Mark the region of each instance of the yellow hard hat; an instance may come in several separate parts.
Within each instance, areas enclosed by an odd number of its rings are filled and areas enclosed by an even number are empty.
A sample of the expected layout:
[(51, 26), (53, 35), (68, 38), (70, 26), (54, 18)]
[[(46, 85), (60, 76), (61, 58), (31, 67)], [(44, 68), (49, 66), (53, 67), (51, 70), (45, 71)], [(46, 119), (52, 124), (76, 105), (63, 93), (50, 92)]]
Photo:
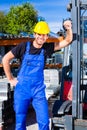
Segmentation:
[(34, 29), (35, 34), (36, 33), (43, 34), (48, 34), (50, 31), (50, 29), (48, 25), (45, 21), (41, 21), (37, 23)]

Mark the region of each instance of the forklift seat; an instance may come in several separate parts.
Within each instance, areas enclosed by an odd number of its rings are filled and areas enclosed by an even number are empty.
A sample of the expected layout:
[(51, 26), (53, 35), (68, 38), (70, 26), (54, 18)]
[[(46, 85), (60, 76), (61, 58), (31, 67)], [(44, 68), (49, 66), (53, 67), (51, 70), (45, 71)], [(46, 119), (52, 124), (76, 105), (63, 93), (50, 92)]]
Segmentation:
[[(60, 100), (56, 100), (54, 103), (52, 111), (53, 115), (53, 117), (57, 116), (61, 116), (65, 114), (71, 114), (72, 110), (72, 71), (70, 66), (66, 66), (62, 68), (62, 79), (60, 93)], [(87, 112), (87, 90), (85, 90), (84, 95), (84, 96), (83, 99), (84, 97), (83, 104), (83, 110)]]
[(64, 115), (65, 113), (70, 114), (71, 113), (72, 101), (72, 81), (71, 70), (70, 66), (66, 66), (62, 68), (62, 79), (60, 93), (60, 100), (56, 100), (54, 103), (52, 111), (53, 115), (53, 117), (60, 116)]

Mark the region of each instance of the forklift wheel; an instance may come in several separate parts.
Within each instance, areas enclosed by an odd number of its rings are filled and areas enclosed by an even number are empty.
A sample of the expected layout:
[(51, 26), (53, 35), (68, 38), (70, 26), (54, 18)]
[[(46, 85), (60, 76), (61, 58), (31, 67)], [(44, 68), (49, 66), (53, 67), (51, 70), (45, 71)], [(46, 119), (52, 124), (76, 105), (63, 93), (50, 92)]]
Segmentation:
[(54, 125), (51, 119), (51, 130), (61, 130), (56, 126), (54, 126)]
[(59, 128), (56, 126), (55, 126), (50, 129), (52, 130), (64, 130), (64, 128)]

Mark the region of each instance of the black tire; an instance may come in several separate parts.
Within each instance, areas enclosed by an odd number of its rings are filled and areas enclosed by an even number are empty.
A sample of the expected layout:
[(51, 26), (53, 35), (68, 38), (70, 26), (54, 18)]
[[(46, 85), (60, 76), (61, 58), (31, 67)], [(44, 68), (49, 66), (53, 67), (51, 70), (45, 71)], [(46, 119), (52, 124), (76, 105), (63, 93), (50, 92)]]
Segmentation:
[(59, 128), (55, 126), (54, 126), (50, 129), (53, 130), (59, 130), (61, 128)]
[(51, 122), (51, 130), (59, 130), (59, 128), (55, 126), (54, 125), (52, 119)]

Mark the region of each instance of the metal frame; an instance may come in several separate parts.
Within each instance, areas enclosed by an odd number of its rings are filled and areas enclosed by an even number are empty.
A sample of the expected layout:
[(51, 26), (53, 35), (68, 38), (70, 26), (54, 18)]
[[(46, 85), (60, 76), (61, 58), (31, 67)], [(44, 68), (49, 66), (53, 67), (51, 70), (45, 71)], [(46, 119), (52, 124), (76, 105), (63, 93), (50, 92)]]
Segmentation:
[(72, 19), (73, 28), (73, 32), (75, 36), (75, 38), (72, 45), (73, 61), (74, 61), (72, 67), (73, 65), (73, 93), (72, 108), (72, 116), (76, 118), (81, 118), (79, 117), (83, 115), (79, 113), (82, 111), (79, 109), (81, 109), (80, 104), (80, 74), (81, 76), (80, 71), (80, 67), (81, 69), (80, 64), (80, 60), (81, 56), (80, 53), (81, 47), (80, 32), (80, 12), (81, 14), (80, 9), (80, 1), (78, 0), (72, 0), (72, 7), (71, 11)]
[[(57, 128), (54, 127), (58, 127), (58, 129), (59, 130), (66, 130), (64, 129), (69, 130), (86, 130), (87, 128), (87, 119), (83, 119), (83, 102), (81, 98), (81, 95), (82, 87), (84, 88), (85, 86), (81, 86), (85, 84), (81, 84), (81, 66), (82, 52), (82, 48), (83, 44), (82, 46), (84, 39), (83, 41), (83, 36), (81, 34), (81, 23), (82, 17), (83, 17), (81, 13), (83, 13), (81, 12), (87, 10), (87, 0), (71, 0), (70, 5), (71, 9), (70, 12), (71, 10), (72, 23), (73, 29), (73, 33), (74, 39), (72, 45), (72, 65), (73, 77), (72, 75), (73, 82), (72, 80), (73, 84), (72, 91), (73, 91), (72, 104), (72, 115), (66, 115), (66, 114), (60, 117), (53, 117), (52, 124), (53, 122), (53, 125), (52, 130), (56, 130)], [(65, 61), (64, 66), (66, 63)]]

